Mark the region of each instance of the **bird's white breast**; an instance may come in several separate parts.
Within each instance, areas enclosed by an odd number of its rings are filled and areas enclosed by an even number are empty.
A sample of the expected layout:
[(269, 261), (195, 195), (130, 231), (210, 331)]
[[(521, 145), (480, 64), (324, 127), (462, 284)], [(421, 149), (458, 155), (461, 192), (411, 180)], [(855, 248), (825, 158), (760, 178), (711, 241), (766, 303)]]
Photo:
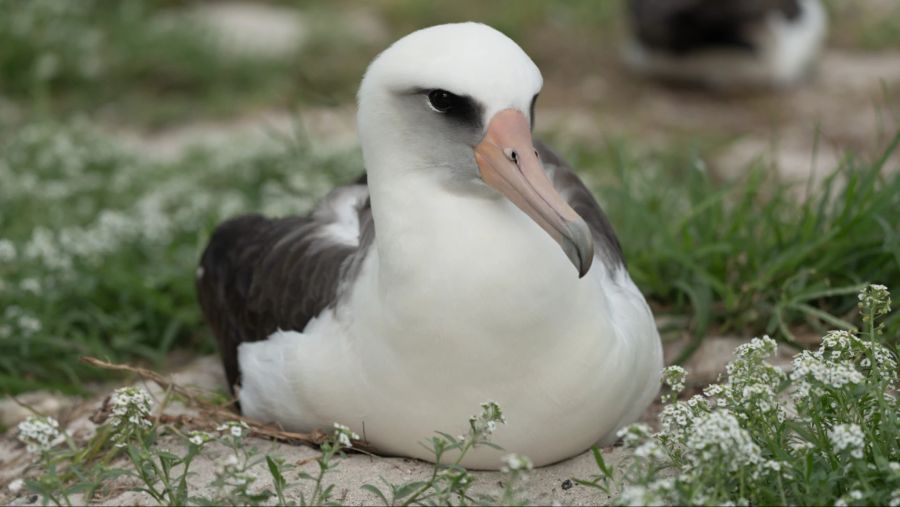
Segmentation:
[[(278, 332), (267, 341), (243, 344), (239, 352), (243, 378), (241, 400), (244, 411), (253, 418), (278, 421), (289, 429), (306, 430), (329, 427), (334, 422), (346, 423), (385, 453), (430, 458), (418, 442), (438, 431), (462, 433), (481, 402), (495, 400), (505, 409), (508, 423), (495, 433), (495, 442), (507, 450), (529, 455), (538, 465), (550, 463), (582, 451), (638, 417), (656, 393), (662, 361), (659, 340), (649, 309), (623, 267), (610, 270), (600, 262), (581, 280), (558, 246), (534, 223), (505, 200), (463, 197), (448, 193), (432, 193), (428, 203), (418, 203), (416, 219), (433, 227), (403, 236), (377, 237), (377, 248), (370, 253), (351, 292), (342, 304), (311, 322), (303, 332)], [(482, 469), (499, 467), (499, 452), (487, 450), (474, 453), (464, 464)]]

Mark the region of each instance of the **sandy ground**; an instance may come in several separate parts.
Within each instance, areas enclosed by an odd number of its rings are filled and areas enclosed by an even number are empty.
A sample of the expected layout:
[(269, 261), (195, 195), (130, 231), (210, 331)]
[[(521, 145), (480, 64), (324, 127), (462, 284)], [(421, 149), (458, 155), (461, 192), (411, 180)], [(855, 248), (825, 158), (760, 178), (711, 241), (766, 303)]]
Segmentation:
[[(334, 496), (339, 503), (349, 505), (372, 504), (376, 499), (360, 488), (365, 484), (382, 485), (380, 477), (398, 485), (409, 480), (426, 478), (431, 473), (432, 465), (417, 460), (401, 458), (388, 458), (352, 453), (340, 460), (339, 468), (327, 476), (327, 482), (336, 485)], [(607, 503), (611, 498), (597, 490), (574, 484), (571, 479), (588, 479), (597, 472), (593, 456), (588, 452), (557, 464), (534, 470), (523, 486), (522, 495), (536, 504), (591, 505)], [(7, 483), (31, 471), (32, 458), (9, 432), (0, 439), (0, 504), (31, 505), (38, 500), (31, 495), (14, 495), (8, 491)], [(79, 401), (54, 398), (55, 409), (45, 412), (57, 416), (77, 438), (86, 438), (93, 434), (95, 426), (88, 418), (99, 409), (104, 398), (102, 394), (88, 400)], [(224, 389), (225, 383), (218, 357), (211, 356), (195, 360), (171, 378), (181, 386), (192, 386), (206, 390)], [(215, 494), (210, 485), (228, 448), (214, 442), (192, 466), (191, 490), (193, 495), (208, 496)], [(318, 470), (314, 460), (320, 453), (312, 447), (286, 444), (251, 438), (245, 442), (262, 452), (283, 458), (288, 463), (298, 464), (302, 470), (312, 474)], [(97, 505), (156, 505), (149, 495), (131, 490), (136, 484), (133, 479), (118, 479), (110, 485), (110, 491), (94, 501)], [(473, 472), (476, 478), (475, 493), (500, 494), (504, 477), (500, 472)], [(627, 455), (623, 448), (611, 447), (604, 450), (605, 461), (614, 467)], [(251, 470), (260, 479), (255, 487), (271, 489), (270, 477), (263, 463)], [(160, 445), (175, 453), (182, 453), (186, 448), (173, 437), (162, 438)], [(298, 502), (301, 490), (308, 496), (312, 488), (302, 485), (291, 489), (291, 500)], [(5, 416), (11, 414), (12, 406), (7, 399), (0, 407)], [(146, 385), (157, 398), (163, 393), (156, 385)], [(192, 413), (173, 406), (174, 413)], [(79, 497), (72, 497), (73, 504), (84, 503)], [(294, 471), (286, 475), (289, 481), (296, 476)], [(117, 464), (127, 468), (127, 463), (121, 459)]]

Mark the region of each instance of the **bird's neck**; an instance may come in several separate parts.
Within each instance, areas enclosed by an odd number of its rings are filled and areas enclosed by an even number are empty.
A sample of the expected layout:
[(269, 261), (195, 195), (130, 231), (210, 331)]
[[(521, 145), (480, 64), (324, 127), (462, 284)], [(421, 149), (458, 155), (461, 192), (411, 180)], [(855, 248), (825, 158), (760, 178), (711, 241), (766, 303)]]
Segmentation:
[[(389, 181), (381, 181), (375, 172), (369, 181), (373, 214), (376, 226), (377, 276), (380, 299), (388, 306), (384, 314), (394, 314), (399, 322), (420, 322), (423, 330), (432, 324), (447, 325), (443, 318), (476, 323), (483, 328), (496, 325), (496, 333), (503, 333), (503, 327), (512, 324), (523, 327), (549, 325), (546, 315), (556, 315), (563, 319), (578, 307), (572, 301), (584, 298), (584, 292), (593, 290), (582, 280), (557, 244), (535, 223), (504, 197), (487, 187), (479, 190), (459, 188), (427, 171), (408, 171), (399, 176), (394, 171)], [(422, 313), (425, 309), (438, 309), (446, 315), (440, 318)]]

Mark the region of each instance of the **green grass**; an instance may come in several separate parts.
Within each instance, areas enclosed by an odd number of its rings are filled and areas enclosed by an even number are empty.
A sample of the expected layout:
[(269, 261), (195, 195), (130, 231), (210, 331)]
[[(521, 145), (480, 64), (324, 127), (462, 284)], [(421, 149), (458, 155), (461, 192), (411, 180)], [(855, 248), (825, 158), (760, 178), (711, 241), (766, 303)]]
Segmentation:
[(0, 393), (13, 393), (43, 387), (75, 392), (98, 372), (78, 363), (78, 357), (86, 354), (116, 359), (148, 361), (158, 365), (174, 346), (209, 352), (212, 348), (195, 302), (193, 278), (199, 253), (213, 224), (235, 213), (260, 209), (277, 214), (302, 212), (335, 181), (355, 178), (362, 167), (354, 154), (323, 158), (312, 155), (302, 144), (285, 143), (266, 150), (236, 146), (229, 152), (198, 152), (173, 163), (153, 163), (120, 151), (84, 124), (67, 125), (35, 124), (20, 130), (4, 130), (0, 144), (0, 179), (7, 183), (0, 188), (0, 238), (16, 252), (0, 264)]
[(23, 109), (26, 117), (92, 114), (114, 122), (158, 126), (199, 116), (212, 117), (238, 113), (267, 104), (283, 104), (291, 89), (289, 70), (292, 54), (276, 58), (231, 54), (221, 51), (212, 33), (178, 9), (183, 3), (146, 0), (111, 2), (88, 0), (73, 2), (50, 0), (0, 0), (0, 94)]
[(829, 39), (832, 44), (839, 46), (854, 49), (873, 50), (900, 50), (900, 4), (885, 2), (881, 2), (881, 7), (874, 9), (857, 0), (825, 0), (831, 26)]
[[(0, 238), (12, 245), (16, 255), (0, 265), (3, 283), (0, 305), (0, 393), (15, 393), (46, 386), (71, 392), (99, 374), (76, 361), (83, 354), (123, 361), (144, 361), (159, 365), (173, 348), (211, 351), (210, 341), (195, 302), (193, 279), (197, 258), (213, 225), (225, 217), (248, 210), (280, 215), (303, 212), (334, 183), (352, 180), (362, 170), (357, 152), (317, 156), (300, 140), (273, 142), (264, 146), (195, 151), (174, 162), (152, 162), (122, 151), (84, 124), (46, 124), (0, 131), (0, 179), (10, 183), (0, 188)], [(870, 162), (850, 154), (820, 188), (809, 188), (809, 200), (797, 199), (787, 187), (770, 182), (761, 166), (749, 169), (743, 181), (718, 184), (703, 170), (697, 155), (680, 149), (634, 157), (625, 143), (603, 149), (583, 147), (572, 153), (575, 165), (591, 172), (615, 176), (596, 188), (623, 242), (631, 274), (661, 314), (688, 315), (695, 346), (711, 331), (756, 334), (766, 332), (789, 342), (798, 325), (818, 329), (828, 326), (848, 327), (854, 311), (856, 286), (871, 279), (900, 287), (900, 193), (900, 174), (883, 172), (882, 163), (891, 151)], [(900, 321), (895, 313), (887, 321), (894, 330)]]
[[(680, 149), (636, 158), (624, 143), (611, 143), (607, 153), (581, 155), (577, 163), (616, 177), (597, 190), (623, 242), (632, 277), (661, 311), (692, 315), (693, 341), (683, 354), (690, 354), (708, 332), (752, 334), (767, 333), (792, 343), (797, 326), (818, 332), (834, 326), (848, 329), (856, 306), (856, 292), (866, 281), (879, 280), (895, 288), (900, 286), (900, 192), (900, 173), (885, 171), (885, 162), (896, 152), (900, 139), (898, 135), (886, 150), (869, 160), (850, 152), (821, 182), (787, 184), (777, 181), (772, 172), (759, 165), (749, 167), (738, 182), (715, 182), (696, 151)], [(900, 317), (894, 315), (887, 323), (893, 329), (900, 329)]]

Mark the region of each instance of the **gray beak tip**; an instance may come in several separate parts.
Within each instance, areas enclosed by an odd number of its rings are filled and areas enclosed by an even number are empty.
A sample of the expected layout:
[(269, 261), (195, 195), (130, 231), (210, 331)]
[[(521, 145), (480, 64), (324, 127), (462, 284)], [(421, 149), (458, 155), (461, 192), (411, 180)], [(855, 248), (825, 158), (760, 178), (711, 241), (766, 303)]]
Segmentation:
[(579, 278), (583, 278), (589, 271), (592, 265), (594, 254), (594, 248), (593, 239), (589, 228), (585, 222), (581, 220), (568, 223), (569, 234), (564, 249), (567, 256), (578, 271)]

